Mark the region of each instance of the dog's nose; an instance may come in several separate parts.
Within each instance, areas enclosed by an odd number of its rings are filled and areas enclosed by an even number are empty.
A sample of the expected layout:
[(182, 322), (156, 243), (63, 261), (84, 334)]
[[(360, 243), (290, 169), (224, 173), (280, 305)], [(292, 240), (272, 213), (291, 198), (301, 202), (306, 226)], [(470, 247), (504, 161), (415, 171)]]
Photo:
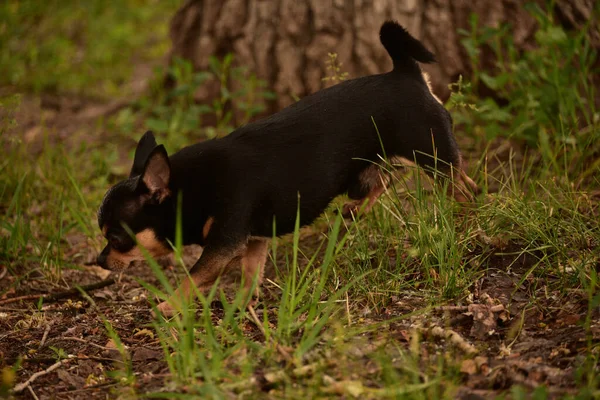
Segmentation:
[(110, 269), (107, 264), (107, 258), (108, 254), (110, 251), (108, 244), (98, 256), (96, 261), (99, 266), (105, 269), (111, 270)]

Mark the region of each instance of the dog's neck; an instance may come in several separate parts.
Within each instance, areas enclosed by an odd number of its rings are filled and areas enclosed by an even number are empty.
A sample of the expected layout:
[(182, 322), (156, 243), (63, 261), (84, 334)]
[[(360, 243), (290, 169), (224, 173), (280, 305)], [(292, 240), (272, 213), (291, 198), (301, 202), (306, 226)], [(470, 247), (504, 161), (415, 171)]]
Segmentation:
[(169, 222), (166, 223), (167, 229), (166, 236), (173, 244), (178, 227), (177, 225), (178, 215), (180, 215), (180, 228), (182, 232), (184, 245), (195, 244), (203, 245), (202, 229), (210, 215), (210, 210), (206, 209), (206, 205), (199, 193), (198, 188), (204, 187), (204, 179), (196, 174), (192, 173), (191, 178), (189, 173), (180, 175), (176, 174), (177, 169), (174, 170), (169, 188), (171, 195), (167, 201), (170, 202), (168, 210), (163, 217)]

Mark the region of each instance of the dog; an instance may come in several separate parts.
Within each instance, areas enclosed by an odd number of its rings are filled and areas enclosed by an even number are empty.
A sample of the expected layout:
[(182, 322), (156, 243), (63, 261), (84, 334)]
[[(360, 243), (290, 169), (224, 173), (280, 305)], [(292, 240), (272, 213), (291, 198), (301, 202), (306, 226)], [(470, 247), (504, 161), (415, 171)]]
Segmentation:
[(380, 172), (383, 155), (389, 160), (406, 159), (414, 162), (428, 171), (441, 170), (452, 182), (449, 190), (459, 202), (470, 201), (478, 187), (465, 172), (460, 153), (452, 132), (452, 118), (434, 94), (418, 63), (435, 63), (435, 56), (395, 21), (387, 21), (380, 27), (380, 41), (394, 62), (391, 72), (348, 80), (310, 95), (269, 117), (243, 126), (225, 137), (206, 141), (186, 147), (169, 157), (163, 145), (158, 145), (152, 133), (148, 131), (138, 143), (129, 177), (108, 190), (98, 211), (98, 223), (108, 243), (97, 259), (98, 265), (111, 270), (123, 270), (134, 260), (143, 259), (142, 247), (153, 257), (170, 254), (176, 228), (177, 199), (180, 192), (183, 244), (198, 244), (204, 247), (202, 254), (172, 298), (158, 305), (159, 312), (171, 316), (182, 296), (190, 299), (195, 285), (200, 291), (208, 291), (233, 259), (241, 259), (243, 289), (257, 297), (267, 256), (269, 238), (293, 232), (298, 212), (301, 226), (308, 225), (321, 215), (335, 197), (345, 193), (353, 201), (343, 208), (347, 214), (364, 207), (368, 210), (385, 190), (389, 177)]

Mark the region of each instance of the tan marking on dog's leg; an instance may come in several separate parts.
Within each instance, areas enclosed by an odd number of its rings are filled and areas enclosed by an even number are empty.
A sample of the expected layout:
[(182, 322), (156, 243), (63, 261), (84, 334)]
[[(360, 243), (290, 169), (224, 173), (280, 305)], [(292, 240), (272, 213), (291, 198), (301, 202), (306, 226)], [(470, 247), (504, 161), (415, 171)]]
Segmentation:
[(206, 239), (214, 222), (214, 218), (213, 217), (209, 217), (206, 221), (203, 227), (202, 231), (203, 239)]
[(372, 165), (361, 172), (359, 179), (364, 187), (364, 188), (370, 190), (364, 198), (348, 202), (343, 206), (342, 213), (343, 217), (348, 218), (354, 215), (356, 216), (361, 210), (365, 213), (369, 212), (375, 204), (378, 198), (386, 191), (390, 178), (381, 174), (380, 167), (376, 165)]
[(242, 275), (244, 283), (244, 289), (249, 295), (251, 289), (254, 284), (256, 285), (253, 292), (254, 297), (258, 299), (261, 284), (262, 284), (264, 273), (264, 268), (268, 252), (268, 239), (253, 239), (251, 238), (248, 243), (244, 254), (242, 258)]
[(180, 286), (168, 300), (159, 304), (157, 308), (163, 315), (168, 316), (172, 315), (176, 309), (180, 309), (182, 304), (191, 301), (195, 292), (194, 286), (201, 292), (205, 293), (209, 291), (219, 277), (224, 271), (226, 266), (245, 249), (245, 245), (240, 245), (234, 248), (222, 248), (206, 247), (203, 252), (200, 258), (192, 268), (189, 273), (191, 279), (184, 279)]
[[(451, 166), (451, 170), (450, 174), (451, 180), (448, 190), (448, 194), (456, 199), (456, 201), (463, 203), (473, 201), (473, 194), (479, 193), (479, 189), (476, 183), (466, 174), (464, 161), (460, 157), (459, 162), (459, 167)], [(390, 161), (394, 165), (401, 164), (399, 165), (416, 166), (414, 162), (402, 157), (392, 157)]]

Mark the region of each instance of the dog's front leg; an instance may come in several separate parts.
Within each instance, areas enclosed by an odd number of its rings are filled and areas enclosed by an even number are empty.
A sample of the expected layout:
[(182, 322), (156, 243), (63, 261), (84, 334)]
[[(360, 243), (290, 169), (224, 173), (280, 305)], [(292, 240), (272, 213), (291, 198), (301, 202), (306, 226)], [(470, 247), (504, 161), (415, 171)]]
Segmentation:
[(194, 293), (194, 286), (200, 291), (205, 293), (209, 290), (232, 260), (244, 251), (245, 245), (241, 243), (240, 244), (231, 246), (225, 246), (207, 245), (204, 250), (200, 258), (189, 272), (189, 277), (185, 278), (179, 287), (171, 297), (166, 301), (159, 304), (157, 308), (160, 313), (165, 316), (171, 316), (187, 302), (192, 300)]
[[(242, 267), (242, 276), (244, 283), (243, 289), (250, 298), (249, 304), (253, 305), (257, 302), (264, 273), (264, 269), (268, 253), (268, 239), (264, 238), (250, 238), (247, 245), (241, 261)], [(254, 291), (250, 292), (254, 285)]]

